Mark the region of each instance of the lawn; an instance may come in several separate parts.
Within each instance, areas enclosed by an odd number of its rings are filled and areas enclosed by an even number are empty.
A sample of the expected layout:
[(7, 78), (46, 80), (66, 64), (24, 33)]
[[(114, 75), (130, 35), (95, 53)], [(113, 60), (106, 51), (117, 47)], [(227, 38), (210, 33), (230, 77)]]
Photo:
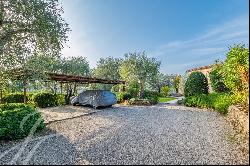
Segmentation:
[(175, 99), (176, 98), (170, 97), (159, 97), (158, 100), (160, 102), (167, 102)]

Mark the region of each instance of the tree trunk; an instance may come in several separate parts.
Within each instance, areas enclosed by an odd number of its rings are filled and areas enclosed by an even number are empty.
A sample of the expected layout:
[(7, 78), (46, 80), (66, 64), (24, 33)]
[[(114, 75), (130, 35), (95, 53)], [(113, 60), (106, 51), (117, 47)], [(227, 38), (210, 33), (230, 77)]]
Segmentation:
[(179, 92), (177, 87), (176, 89), (176, 93), (178, 93)]
[(139, 97), (142, 98), (144, 97), (144, 84), (146, 83), (143, 82), (139, 85), (141, 85), (140, 89), (140, 93)]
[(60, 83), (61, 91), (61, 95), (63, 92), (63, 87), (62, 83)]
[(26, 105), (27, 101), (27, 80), (25, 77), (23, 81), (24, 95), (24, 102)]
[(54, 82), (54, 94), (58, 93), (57, 92), (57, 89), (56, 82)]
[(161, 88), (162, 87), (158, 86), (158, 93), (161, 93)]
[(77, 94), (76, 93), (77, 83), (75, 81), (73, 91), (73, 95)]

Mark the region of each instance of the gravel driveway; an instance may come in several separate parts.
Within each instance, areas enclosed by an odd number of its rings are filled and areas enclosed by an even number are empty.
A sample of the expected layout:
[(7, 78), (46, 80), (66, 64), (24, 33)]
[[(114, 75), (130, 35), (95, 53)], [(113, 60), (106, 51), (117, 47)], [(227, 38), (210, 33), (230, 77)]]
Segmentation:
[(243, 155), (230, 140), (229, 133), (231, 130), (226, 123), (224, 117), (215, 112), (178, 106), (170, 106), (163, 104), (149, 107), (139, 107), (115, 106), (112, 108), (107, 108), (95, 113), (71, 119), (51, 123), (47, 125), (47, 130), (38, 135), (26, 144), (24, 140), (14, 142), (0, 143), (0, 164), (246, 164), (249, 162), (248, 157)]

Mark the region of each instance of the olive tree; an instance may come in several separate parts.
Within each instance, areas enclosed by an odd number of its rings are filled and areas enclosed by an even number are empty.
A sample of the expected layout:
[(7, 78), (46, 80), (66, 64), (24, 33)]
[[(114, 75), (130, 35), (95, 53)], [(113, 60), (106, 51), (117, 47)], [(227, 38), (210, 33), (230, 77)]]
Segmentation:
[(120, 74), (122, 78), (123, 79), (128, 82), (132, 82), (135, 81), (139, 83), (140, 87), (140, 95), (141, 99), (144, 95), (145, 85), (147, 81), (156, 76), (159, 71), (160, 66), (160, 62), (155, 59), (155, 58), (148, 58), (145, 52), (133, 52), (135, 53), (131, 53), (125, 54), (125, 57), (121, 64), (120, 69)]
[[(58, 56), (64, 44), (67, 40), (67, 33), (69, 29), (68, 25), (61, 16), (63, 10), (60, 6), (58, 0), (0, 0), (0, 59), (1, 77), (10, 77), (13, 73), (17, 73), (14, 69), (20, 68), (24, 72), (28, 70), (31, 71), (39, 67), (28, 64), (30, 57), (39, 54), (45, 56)], [(36, 72), (34, 73), (24, 73), (22, 78), (24, 83), (24, 87), (26, 87), (28, 76), (35, 76)], [(26, 93), (26, 88), (24, 88), (24, 93)], [(13, 71), (12, 73), (8, 71)]]

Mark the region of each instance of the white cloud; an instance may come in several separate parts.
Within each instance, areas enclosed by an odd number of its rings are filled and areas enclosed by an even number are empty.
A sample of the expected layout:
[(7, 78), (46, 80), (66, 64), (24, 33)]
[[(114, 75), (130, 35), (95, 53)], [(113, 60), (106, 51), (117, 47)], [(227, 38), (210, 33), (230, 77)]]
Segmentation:
[(162, 72), (173, 73), (184, 73), (187, 69), (199, 66), (208, 65), (212, 63), (217, 59), (224, 59), (226, 51), (228, 51), (228, 47), (233, 44), (242, 43), (248, 44), (249, 33), (248, 29), (249, 25), (248, 16), (242, 16), (218, 26), (213, 26), (207, 31), (202, 34), (198, 34), (193, 38), (188, 40), (184, 40), (174, 41), (163, 45), (157, 48), (151, 55), (164, 60), (162, 63)]

